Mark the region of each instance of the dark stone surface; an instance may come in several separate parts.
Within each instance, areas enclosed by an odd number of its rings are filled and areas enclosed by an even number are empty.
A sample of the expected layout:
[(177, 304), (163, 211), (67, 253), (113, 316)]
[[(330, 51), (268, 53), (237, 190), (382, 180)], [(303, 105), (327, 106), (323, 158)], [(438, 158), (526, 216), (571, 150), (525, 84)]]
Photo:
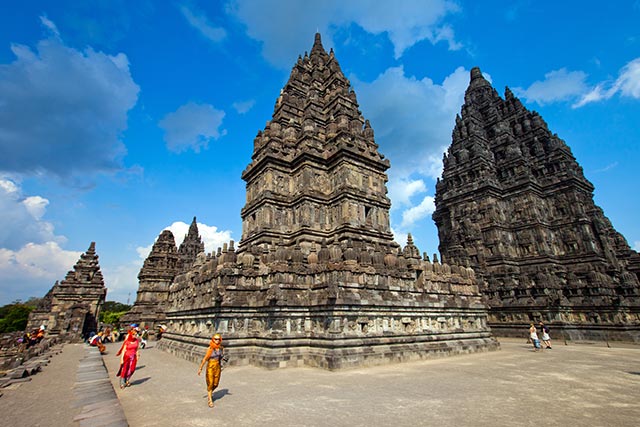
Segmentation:
[(94, 241), (86, 252), (82, 254), (72, 271), (68, 272), (64, 280), (57, 282), (47, 294), (38, 308), (30, 313), (27, 330), (33, 330), (45, 325), (48, 336), (55, 336), (64, 341), (80, 341), (91, 332), (96, 332), (99, 313), (105, 300), (107, 291), (99, 264)]
[(452, 143), (444, 157), (443, 177), (436, 185), (436, 208), (433, 218), (438, 228), (441, 253), (446, 262), (471, 266), (478, 276), (482, 291), (490, 307), (489, 324), (497, 334), (516, 335), (527, 323), (541, 320), (551, 325), (552, 329), (570, 339), (594, 338), (605, 339), (640, 340), (640, 255), (631, 249), (593, 200), (593, 186), (584, 176), (583, 171), (565, 142), (550, 132), (545, 122), (537, 113), (527, 110), (507, 87), (503, 100), (478, 69), (473, 68), (461, 113), (456, 119)]
[(172, 280), (165, 306), (168, 331), (157, 346), (193, 361), (200, 359), (213, 332), (222, 332), (232, 364), (252, 364), (271, 368), (305, 366), (336, 369), (421, 359), (438, 355), (497, 349), (498, 345), (486, 325), (487, 312), (471, 269), (457, 265), (442, 264), (421, 256), (410, 235), (404, 249), (394, 242), (389, 223), (389, 202), (386, 185), (389, 163), (379, 151), (370, 125), (361, 114), (354, 92), (332, 52), (326, 53), (317, 34), (311, 53), (299, 58), (274, 107), (273, 118), (255, 138), (252, 160), (243, 173), (247, 191), (247, 202), (241, 213), (244, 232), (237, 251), (232, 240), (215, 254), (199, 254), (191, 269)]

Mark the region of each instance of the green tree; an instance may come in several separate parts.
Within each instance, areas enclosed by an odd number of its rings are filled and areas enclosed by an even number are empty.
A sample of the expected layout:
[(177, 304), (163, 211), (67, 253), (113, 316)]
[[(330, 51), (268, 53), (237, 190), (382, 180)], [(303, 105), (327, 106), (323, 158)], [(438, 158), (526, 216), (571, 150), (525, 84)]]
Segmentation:
[(100, 322), (108, 324), (115, 324), (119, 322), (121, 316), (127, 313), (131, 309), (131, 305), (129, 305), (113, 301), (106, 301), (103, 305), (99, 317)]
[(0, 333), (12, 332), (17, 331), (25, 330), (28, 320), (29, 313), (36, 307), (25, 304), (20, 301), (14, 301), (16, 302), (0, 307)]

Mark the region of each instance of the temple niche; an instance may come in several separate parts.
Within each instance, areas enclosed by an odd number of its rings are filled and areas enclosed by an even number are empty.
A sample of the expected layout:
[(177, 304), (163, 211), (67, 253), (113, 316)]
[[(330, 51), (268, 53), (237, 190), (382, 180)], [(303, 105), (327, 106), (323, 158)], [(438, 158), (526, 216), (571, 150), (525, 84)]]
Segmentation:
[(542, 118), (535, 112), (529, 112), (507, 87), (503, 100), (478, 69), (473, 68), (461, 113), (456, 119), (451, 145), (444, 157), (444, 172), (436, 187), (436, 208), (433, 217), (438, 229), (441, 253), (447, 261), (473, 267), (490, 308), (489, 324), (496, 334), (521, 335), (529, 322), (541, 320), (551, 324), (557, 338), (640, 340), (640, 255), (631, 249), (593, 200), (593, 186), (587, 179), (566, 143), (550, 131)]
[(198, 255), (191, 269), (172, 280), (165, 305), (168, 329), (158, 347), (191, 360), (200, 360), (213, 333), (222, 332), (232, 363), (257, 365), (272, 368), (307, 366), (336, 369), (422, 359), (437, 356), (497, 349), (498, 345), (487, 326), (487, 313), (472, 269), (423, 256), (410, 237), (403, 248), (393, 240), (389, 222), (389, 202), (386, 185), (389, 162), (378, 150), (372, 127), (359, 110), (356, 96), (332, 51), (326, 52), (317, 33), (310, 54), (299, 57), (275, 104), (272, 118), (255, 138), (252, 160), (241, 176), (246, 183), (247, 201), (241, 212), (243, 232), (237, 249), (233, 240), (214, 253)]
[(49, 336), (56, 336), (65, 341), (80, 341), (91, 332), (97, 331), (98, 316), (106, 297), (107, 292), (95, 249), (95, 242), (92, 242), (86, 252), (82, 254), (78, 261), (61, 282), (56, 282), (40, 303), (36, 309), (30, 313), (26, 330), (32, 330), (44, 325)]
[(180, 246), (176, 247), (175, 239), (171, 230), (163, 230), (156, 240), (138, 275), (139, 284), (135, 303), (129, 312), (119, 319), (124, 323), (136, 323), (142, 327), (147, 326), (153, 330), (158, 324), (163, 324), (166, 318), (165, 313), (165, 308), (168, 298), (169, 288), (172, 282), (177, 275), (188, 270), (194, 263), (198, 254), (204, 252), (204, 245), (198, 231), (196, 218), (194, 217), (187, 233)]

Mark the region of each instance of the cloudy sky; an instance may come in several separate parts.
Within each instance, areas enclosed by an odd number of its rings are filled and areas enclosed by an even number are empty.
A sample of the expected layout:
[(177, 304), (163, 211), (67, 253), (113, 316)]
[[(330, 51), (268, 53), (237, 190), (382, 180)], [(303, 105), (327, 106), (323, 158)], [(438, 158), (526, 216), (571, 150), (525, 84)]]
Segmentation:
[(388, 187), (392, 203), (392, 229), (401, 245), (410, 231), (420, 249), (431, 254), (437, 251), (437, 234), (431, 218), (435, 183), (472, 68), (478, 65), (502, 96), (508, 85), (528, 108), (539, 112), (552, 130), (568, 143), (595, 189), (595, 200), (633, 248), (640, 249), (638, 166), (640, 159), (640, 1), (558, 1), (350, 0), (301, 1), (297, 0), (56, 1), (34, 0), (6, 4), (0, 17), (0, 304), (45, 294), (55, 281), (61, 279), (94, 240), (111, 300), (134, 302), (139, 268), (162, 229), (170, 228), (180, 243), (192, 218), (196, 215), (208, 252), (241, 235), (240, 211), (245, 201), (245, 187), (240, 175), (250, 161), (254, 137), (270, 118), (277, 97), (297, 57), (312, 48), (314, 32), (321, 32), (325, 49), (333, 48), (345, 74), (352, 83), (365, 118), (371, 121), (381, 151), (391, 162)]

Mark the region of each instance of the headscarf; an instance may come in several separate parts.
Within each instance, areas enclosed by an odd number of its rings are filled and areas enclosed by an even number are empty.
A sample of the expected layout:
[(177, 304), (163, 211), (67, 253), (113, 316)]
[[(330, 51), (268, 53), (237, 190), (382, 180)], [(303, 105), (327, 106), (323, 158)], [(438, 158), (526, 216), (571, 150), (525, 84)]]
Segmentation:
[[(221, 346), (222, 342), (222, 338), (220, 334), (214, 334), (209, 344), (209, 348), (213, 349), (214, 350), (218, 350)], [(217, 338), (220, 340), (216, 342), (215, 339), (215, 338)]]

